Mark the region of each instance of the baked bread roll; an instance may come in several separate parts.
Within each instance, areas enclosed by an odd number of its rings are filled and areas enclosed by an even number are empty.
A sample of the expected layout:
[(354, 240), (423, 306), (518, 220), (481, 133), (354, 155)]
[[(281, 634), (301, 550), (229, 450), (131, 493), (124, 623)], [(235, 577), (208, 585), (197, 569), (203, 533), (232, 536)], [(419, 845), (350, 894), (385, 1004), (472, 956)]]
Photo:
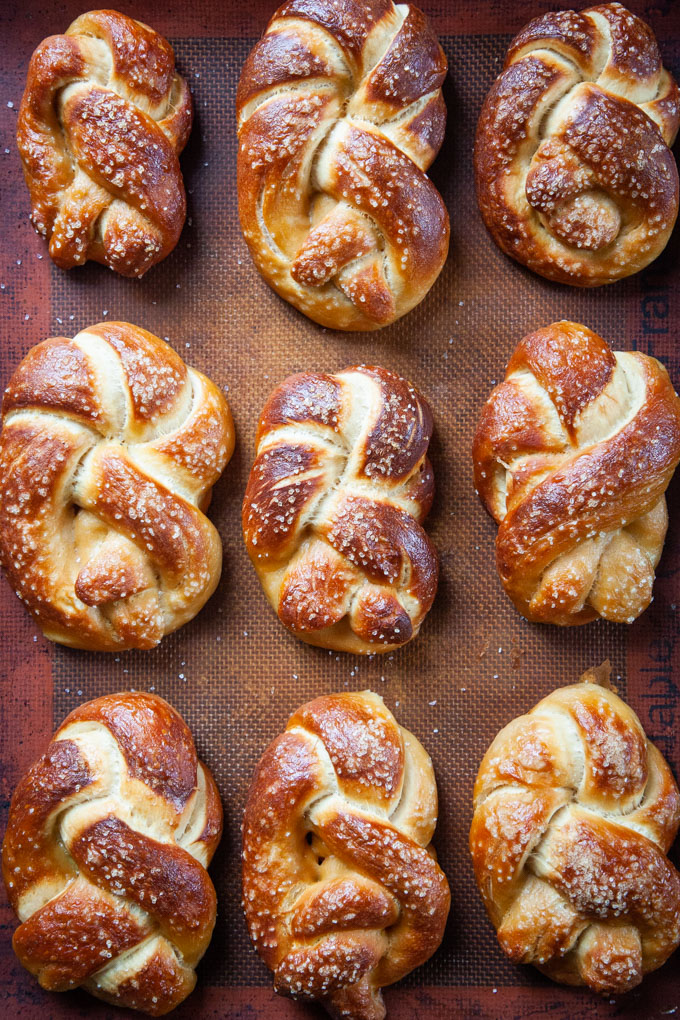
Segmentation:
[(145, 24), (112, 10), (82, 13), (63, 34), (49, 37), (40, 44), (32, 56), (18, 119), (17, 141), (31, 198), (31, 219), (36, 231), (48, 239), (50, 257), (64, 270), (94, 259), (125, 276), (139, 277), (174, 250), (187, 214), (185, 192), (178, 157), (186, 143), (194, 114), (188, 84), (175, 72), (174, 53), (168, 42)]
[(421, 301), (438, 276), (448, 253), (449, 217), (439, 194), (425, 173), (440, 149), (447, 115), (441, 89), (447, 70), (446, 59), (426, 18), (416, 7), (384, 0), (287, 0), (277, 11), (243, 67), (237, 94), (239, 211), (242, 229), (257, 268), (275, 291), (316, 322), (335, 329), (373, 330), (391, 323)]
[(561, 321), (522, 339), (507, 368), (505, 381), (495, 388), (483, 410), (473, 444), (475, 484), (480, 498), (499, 526), (496, 544), (497, 565), (504, 588), (518, 609), (528, 620), (566, 625), (583, 624), (600, 616), (616, 622), (631, 622), (648, 607), (667, 528), (665, 492), (680, 457), (680, 402), (664, 367), (657, 360), (638, 351), (613, 353), (601, 338), (582, 325)]
[(231, 413), (223, 395), (211, 381), (186, 365), (168, 345), (143, 329), (123, 322), (104, 322), (84, 330), (74, 338), (53, 337), (32, 348), (16, 370), (5, 392), (0, 440), (0, 560), (13, 587), (49, 639), (76, 647), (106, 651), (154, 647), (162, 637), (193, 618), (214, 591), (221, 573), (221, 543), (217, 531), (204, 514), (213, 486), (231, 455), (235, 441)]
[[(500, 732), (484, 757), (476, 782), (470, 843), (477, 883), (503, 949), (513, 962), (532, 963), (554, 980), (612, 994), (626, 991), (640, 983), (644, 974), (661, 966), (680, 943), (680, 876), (666, 856), (680, 823), (680, 794), (666, 761), (646, 736), (635, 713), (610, 690), (590, 681), (556, 690)], [(597, 670), (582, 678), (603, 681)]]
[(654, 35), (647, 25), (616, 2), (579, 11), (552, 11), (532, 21), (512, 42), (502, 72), (486, 98), (479, 121), (474, 153), (478, 203), (486, 226), (500, 249), (538, 274), (553, 280), (579, 286), (594, 286), (609, 283), (643, 269), (662, 252), (670, 236), (678, 212), (678, 173), (671, 149), (680, 121), (680, 94), (673, 78), (664, 68)]
[(3, 875), (9, 899), (21, 922), (12, 944), (21, 963), (51, 992), (81, 987), (107, 1002), (159, 1016), (169, 1012), (191, 992), (196, 982), (195, 967), (208, 946), (216, 918), (216, 895), (206, 869), (221, 838), (222, 808), (211, 773), (198, 761), (191, 733), (178, 713), (159, 696), (141, 693), (120, 693), (90, 701), (71, 713), (57, 731), (45, 754), (30, 768), (13, 794), (2, 852)]
[(337, 374), (305, 373), (289, 377), (272, 393), (261, 415), (256, 438), (257, 454), (249, 479), (243, 506), (243, 528), (247, 549), (269, 599), (281, 620), (296, 636), (313, 645), (356, 653), (388, 652), (414, 638), (433, 601), (438, 581), (438, 557), (421, 524), (430, 509), (434, 491), (433, 472), (426, 456), (433, 425), (429, 404), (409, 382), (380, 367), (356, 366)]
[(398, 980), (430, 957), (442, 940), (450, 903), (449, 888), (430, 844), (437, 820), (437, 792), (431, 761), (416, 737), (399, 726), (378, 695), (368, 692), (321, 697), (303, 706), (289, 721), (286, 731), (272, 742), (259, 763), (248, 795), (243, 826), (243, 903), (250, 935), (261, 957), (274, 973), (275, 991), (296, 998), (320, 1000), (332, 1016), (363, 1020), (381, 1020), (386, 1015), (380, 989)]

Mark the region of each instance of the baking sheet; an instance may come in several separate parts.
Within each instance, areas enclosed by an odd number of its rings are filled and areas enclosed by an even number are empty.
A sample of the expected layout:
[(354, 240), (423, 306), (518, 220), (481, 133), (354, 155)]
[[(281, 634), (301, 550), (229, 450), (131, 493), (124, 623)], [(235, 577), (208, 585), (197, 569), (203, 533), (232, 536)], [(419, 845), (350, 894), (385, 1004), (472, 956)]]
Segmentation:
[[(435, 843), (454, 898), (444, 944), (433, 959), (385, 995), (390, 1018), (465, 1017), (659, 1017), (680, 1013), (678, 956), (629, 995), (601, 1000), (585, 991), (557, 987), (532, 969), (514, 967), (503, 958), (475, 888), (467, 848), (472, 786), (480, 759), (497, 730), (559, 684), (574, 681), (586, 667), (610, 658), (615, 680), (679, 776), (678, 688), (680, 597), (680, 479), (669, 488), (670, 527), (651, 609), (630, 628), (599, 622), (572, 631), (529, 624), (518, 616), (500, 588), (494, 565), (495, 527), (473, 494), (469, 450), (478, 412), (521, 336), (560, 317), (584, 322), (619, 349), (636, 348), (661, 358), (680, 385), (680, 355), (674, 342), (680, 325), (679, 228), (662, 257), (644, 273), (606, 288), (584, 292), (543, 281), (505, 259), (487, 237), (475, 207), (471, 160), (476, 117), (512, 36), (532, 16), (557, 5), (531, 1), (422, 2), (439, 35), (451, 68), (444, 90), (450, 116), (446, 140), (431, 173), (451, 212), (451, 255), (434, 289), (418, 308), (388, 329), (370, 334), (341, 334), (318, 327), (275, 296), (254, 269), (239, 231), (236, 206), (234, 97), (241, 64), (275, 8), (275, 0), (238, 5), (210, 0), (120, 3), (117, 8), (151, 24), (170, 39), (194, 93), (197, 118), (183, 161), (190, 217), (175, 253), (140, 281), (125, 280), (94, 264), (66, 273), (54, 268), (28, 222), (29, 203), (13, 136), (30, 53), (44, 36), (64, 30), (86, 3), (27, 1), (0, 6), (0, 162), (2, 241), (0, 260), (0, 382), (3, 386), (28, 348), (48, 335), (70, 335), (100, 319), (128, 319), (167, 339), (185, 359), (227, 390), (237, 429), (237, 451), (215, 489), (210, 513), (224, 541), (224, 573), (217, 593), (199, 616), (153, 651), (109, 655), (69, 650), (45, 642), (7, 585), (1, 580), (0, 721), (2, 828), (13, 787), (66, 713), (85, 700), (120, 689), (154, 690), (183, 713), (222, 793), (226, 833), (210, 870), (219, 895), (219, 916), (212, 944), (199, 968), (197, 989), (174, 1017), (300, 1020), (325, 1014), (273, 996), (269, 973), (250, 946), (240, 908), (239, 826), (247, 787), (258, 757), (300, 703), (325, 692), (372, 688), (423, 742), (434, 760), (442, 808)], [(240, 532), (240, 505), (253, 455), (256, 420), (270, 390), (288, 374), (302, 370), (336, 370), (357, 362), (378, 362), (409, 377), (430, 398), (436, 421), (431, 453), (438, 491), (427, 527), (441, 554), (442, 574), (437, 600), (417, 639), (396, 654), (368, 659), (310, 648), (286, 633), (271, 610), (249, 563)], [(9, 947), (15, 919), (3, 899), (0, 909), (0, 1016), (130, 1018), (80, 992), (50, 996), (20, 967)], [(629, 3), (652, 23), (667, 65), (680, 78), (680, 3)]]

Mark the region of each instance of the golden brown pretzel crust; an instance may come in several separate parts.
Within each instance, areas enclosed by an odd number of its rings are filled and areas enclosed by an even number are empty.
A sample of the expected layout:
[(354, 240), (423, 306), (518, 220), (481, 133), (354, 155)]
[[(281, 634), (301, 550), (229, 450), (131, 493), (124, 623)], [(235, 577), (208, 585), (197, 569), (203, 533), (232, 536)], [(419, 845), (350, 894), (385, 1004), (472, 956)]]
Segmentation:
[(2, 853), (3, 876), (9, 899), (21, 922), (12, 942), (21, 963), (49, 990), (62, 991), (81, 986), (103, 1000), (158, 1016), (169, 1012), (194, 989), (196, 966), (209, 944), (216, 917), (216, 895), (206, 869), (220, 840), (223, 820), (220, 800), (210, 772), (198, 761), (191, 733), (178, 713), (159, 696), (141, 693), (120, 693), (90, 701), (69, 714), (43, 755), (28, 771), (13, 795)]
[(612, 352), (602, 339), (582, 325), (561, 321), (524, 338), (514, 352), (503, 382), (495, 388), (483, 410), (473, 444), (475, 483), (480, 498), (499, 525), (496, 548), (498, 569), (506, 591), (526, 619), (568, 625), (585, 623), (599, 616), (618, 622), (631, 622), (648, 606), (667, 527), (665, 492), (680, 457), (680, 401), (662, 364), (641, 352)]
[(255, 263), (267, 282), (283, 297), (315, 321), (335, 329), (372, 330), (394, 321), (422, 300), (440, 272), (448, 252), (449, 220), (440, 195), (425, 174), (442, 144), (446, 114), (441, 88), (447, 69), (446, 59), (423, 13), (415, 7), (384, 0), (289, 0), (278, 9), (243, 68), (237, 98), (239, 140), (238, 194), (241, 225)]
[(166, 634), (193, 618), (214, 591), (221, 572), (221, 543), (216, 530), (202, 512), (208, 505), (211, 489), (231, 455), (235, 441), (231, 413), (221, 391), (202, 374), (188, 367), (167, 344), (144, 330), (124, 322), (106, 322), (85, 329), (74, 338), (53, 337), (32, 348), (17, 369), (5, 392), (0, 440), (0, 560), (11, 583), (48, 638), (71, 646), (100, 650), (153, 647)]
[(82, 14), (63, 34), (44, 39), (32, 56), (18, 119), (17, 140), (31, 197), (31, 219), (35, 229), (49, 240), (49, 253), (58, 266), (67, 270), (92, 258), (127, 276), (138, 277), (170, 253), (178, 241), (186, 215), (185, 193), (178, 157), (187, 141), (194, 113), (188, 85), (175, 71), (173, 50), (167, 41), (147, 26), (115, 11), (105, 10)]
[(557, 690), (499, 732), (481, 764), (474, 791), (475, 810), (469, 839), (477, 883), (504, 952), (515, 962), (532, 963), (555, 980), (608, 993), (623, 992), (639, 984), (644, 974), (661, 966), (680, 942), (680, 876), (666, 856), (680, 823), (680, 793), (665, 760), (646, 736), (635, 713), (610, 691), (588, 681)]
[(246, 804), (243, 829), (243, 903), (250, 934), (261, 957), (275, 974), (275, 989), (282, 994), (321, 1001), (332, 1016), (366, 1020), (381, 1020), (386, 1014), (379, 989), (396, 981), (429, 958), (441, 943), (450, 903), (449, 887), (429, 844), (436, 826), (437, 792), (430, 758), (414, 736), (399, 726), (378, 695), (367, 692), (321, 697), (303, 706), (289, 721), (286, 731), (271, 744), (258, 765)]
[(301, 639), (323, 647), (357, 653), (387, 652), (414, 638), (435, 597), (438, 575), (438, 556), (421, 525), (430, 508), (434, 490), (433, 472), (426, 456), (433, 425), (429, 405), (409, 382), (380, 367), (355, 366), (335, 375), (304, 373), (289, 377), (272, 393), (261, 415), (257, 436), (257, 456), (251, 472), (243, 506), (243, 528), (247, 549), (269, 599), (283, 623)]
[(670, 149), (680, 122), (680, 93), (672, 76), (663, 68), (657, 44), (649, 26), (615, 2), (579, 12), (554, 11), (532, 21), (511, 43), (504, 69), (487, 96), (479, 121), (474, 154), (478, 200), (485, 224), (499, 247), (508, 255), (549, 279), (580, 286), (603, 285), (641, 270), (660, 254), (669, 239), (678, 211), (678, 172)]

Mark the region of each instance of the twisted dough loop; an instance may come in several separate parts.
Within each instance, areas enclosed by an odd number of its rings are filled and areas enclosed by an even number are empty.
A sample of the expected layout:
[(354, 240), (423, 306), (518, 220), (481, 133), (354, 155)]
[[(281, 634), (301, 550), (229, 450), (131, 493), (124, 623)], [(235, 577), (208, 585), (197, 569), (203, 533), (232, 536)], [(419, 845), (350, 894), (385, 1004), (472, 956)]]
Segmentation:
[(646, 24), (616, 3), (584, 10), (551, 12), (531, 22), (512, 42), (503, 71), (487, 97), (478, 126), (475, 155), (478, 200), (485, 224), (502, 251), (547, 278), (584, 287), (604, 284), (639, 271), (659, 255), (669, 239), (678, 211), (678, 172), (670, 149), (680, 123), (680, 93), (674, 80), (663, 67), (655, 38)]
[(431, 761), (419, 742), (398, 724), (377, 695), (367, 692), (322, 697), (305, 705), (290, 719), (286, 732), (272, 742), (256, 769), (246, 806), (243, 830), (243, 895), (247, 924), (258, 951), (275, 976), (275, 990), (288, 996), (320, 999), (333, 1017), (380, 1020), (386, 1015), (380, 991), (429, 958), (441, 942), (450, 904), (449, 887), (429, 845), (436, 825), (437, 794)]
[(87, 703), (68, 715), (44, 755), (33, 765), (14, 792), (3, 848), (3, 876), (10, 901), (21, 922), (12, 942), (21, 962), (48, 990), (61, 991), (81, 986), (103, 1000), (158, 1016), (170, 1011), (192, 991), (196, 980), (194, 969), (209, 944), (216, 917), (216, 896), (206, 868), (218, 844), (222, 826), (221, 804), (210, 772), (198, 761), (191, 734), (180, 716), (159, 696), (124, 692)]
[(207, 378), (187, 366), (165, 342), (128, 323), (105, 322), (79, 333), (74, 339), (52, 338), (34, 347), (18, 367), (5, 393), (0, 441), (0, 559), (15, 590), (50, 639), (78, 647), (102, 650), (154, 647), (163, 636), (194, 617), (213, 592), (221, 572), (221, 544), (216, 529), (204, 515), (212, 487), (232, 453), (234, 438), (231, 414), (222, 393)]
[(283, 623), (304, 641), (324, 647), (358, 653), (386, 652), (414, 638), (435, 597), (438, 574), (437, 553), (420, 525), (430, 509), (434, 490), (433, 474), (426, 455), (432, 431), (432, 414), (423, 397), (405, 380), (379, 367), (357, 366), (335, 375), (305, 373), (287, 378), (272, 394), (262, 413), (257, 434), (257, 457), (251, 472), (243, 506), (243, 527), (247, 548), (268, 597)]
[(482, 762), (475, 786), (470, 846), (478, 885), (504, 951), (515, 962), (533, 963), (554, 980), (588, 986), (602, 993), (622, 992), (638, 984), (646, 972), (659, 968), (680, 942), (680, 876), (666, 856), (680, 823), (680, 795), (669, 768), (658, 750), (648, 741), (634, 712), (609, 690), (587, 682), (557, 690), (499, 733)]
[(449, 218), (439, 194), (425, 174), (442, 144), (446, 112), (440, 88), (447, 71), (446, 59), (424, 15), (416, 7), (381, 0), (288, 0), (277, 12), (243, 68), (237, 96), (239, 132), (238, 179), (239, 210), (243, 232), (259, 271), (279, 294), (318, 323), (338, 329), (377, 329), (406, 313), (423, 298), (438, 276), (448, 252)]
[(519, 344), (508, 366), (505, 381), (495, 388), (482, 413), (473, 446), (476, 489), (487, 509), (500, 525), (497, 537), (497, 563), (503, 585), (519, 611), (530, 620), (568, 625), (587, 622), (599, 616), (618, 622), (631, 622), (648, 606), (667, 527), (665, 492), (680, 457), (680, 402), (662, 365), (641, 352), (612, 352), (600, 337), (576, 323), (560, 322), (528, 336)]
[(58, 266), (67, 270), (92, 258), (127, 276), (138, 277), (169, 254), (177, 243), (186, 215), (185, 193), (178, 157), (186, 142), (192, 125), (192, 102), (187, 83), (175, 72), (174, 55), (169, 43), (147, 26), (113, 10), (85, 13), (75, 20), (65, 34), (46, 38), (32, 56), (18, 120), (17, 139), (32, 203), (31, 219), (37, 231), (49, 239), (49, 253)]

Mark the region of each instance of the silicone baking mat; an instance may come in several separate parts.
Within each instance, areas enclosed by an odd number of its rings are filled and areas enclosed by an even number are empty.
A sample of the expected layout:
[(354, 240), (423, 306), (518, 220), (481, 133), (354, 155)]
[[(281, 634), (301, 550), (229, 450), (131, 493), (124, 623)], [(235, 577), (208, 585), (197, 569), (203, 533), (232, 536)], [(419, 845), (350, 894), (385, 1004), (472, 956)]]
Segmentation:
[[(638, 348), (662, 359), (680, 385), (680, 355), (674, 341), (680, 325), (680, 228), (663, 256), (645, 272), (610, 287), (585, 292), (545, 282), (505, 259), (486, 235), (475, 205), (471, 160), (476, 117), (511, 37), (532, 16), (559, 5), (529, 1), (423, 2), (447, 53), (450, 71), (444, 90), (450, 117), (444, 146), (431, 173), (451, 212), (451, 255), (433, 291), (416, 310), (388, 329), (370, 334), (339, 334), (316, 326), (275, 296), (255, 271), (239, 231), (236, 203), (234, 98), (241, 64), (275, 8), (275, 1), (172, 0), (117, 4), (170, 38), (195, 97), (196, 122), (182, 162), (188, 193), (188, 221), (175, 253), (140, 281), (125, 280), (94, 264), (66, 273), (54, 268), (28, 222), (29, 203), (13, 136), (29, 56), (42, 37), (65, 29), (85, 3), (4, 0), (0, 8), (0, 159), (2, 252), (0, 262), (1, 384), (32, 344), (50, 335), (69, 335), (104, 318), (130, 320), (169, 340), (180, 354), (227, 390), (237, 428), (237, 450), (215, 490), (210, 512), (224, 543), (224, 572), (218, 591), (197, 619), (151, 651), (108, 655), (69, 650), (44, 641), (4, 580), (0, 583), (1, 643), (0, 741), (2, 829), (12, 790), (22, 772), (44, 748), (56, 724), (81, 701), (124, 688), (160, 692), (184, 715), (219, 786), (225, 810), (225, 835), (211, 869), (219, 897), (219, 916), (212, 944), (199, 968), (197, 989), (175, 1017), (310, 1020), (323, 1012), (273, 996), (269, 973), (250, 947), (239, 905), (241, 812), (257, 758), (299, 704), (321, 693), (372, 688), (423, 742), (434, 760), (442, 805), (435, 843), (454, 896), (445, 942), (433, 959), (385, 995), (392, 1020), (474, 1017), (659, 1017), (680, 1012), (678, 956), (631, 994), (609, 1000), (554, 985), (532, 969), (514, 967), (502, 956), (474, 885), (467, 847), (472, 785), (481, 756), (498, 729), (558, 685), (574, 681), (586, 667), (610, 658), (615, 681), (680, 776), (677, 669), (680, 664), (680, 477), (669, 491), (671, 524), (650, 610), (630, 628), (598, 623), (572, 630), (527, 624), (502, 593), (494, 568), (494, 526), (477, 501), (471, 482), (470, 442), (479, 409), (522, 335), (562, 317), (582, 321), (618, 348)], [(429, 397), (437, 425), (431, 451), (438, 491), (428, 528), (441, 553), (442, 573), (438, 597), (418, 639), (396, 654), (368, 659), (316, 650), (288, 636), (269, 607), (247, 557), (240, 534), (240, 506), (253, 453), (256, 418), (271, 388), (288, 374), (305, 369), (333, 371), (357, 362), (378, 362), (407, 376)], [(0, 1016), (131, 1018), (79, 992), (59, 996), (44, 993), (16, 961), (9, 946), (15, 919), (0, 893)], [(655, 28), (667, 65), (680, 77), (680, 2), (629, 2)]]

